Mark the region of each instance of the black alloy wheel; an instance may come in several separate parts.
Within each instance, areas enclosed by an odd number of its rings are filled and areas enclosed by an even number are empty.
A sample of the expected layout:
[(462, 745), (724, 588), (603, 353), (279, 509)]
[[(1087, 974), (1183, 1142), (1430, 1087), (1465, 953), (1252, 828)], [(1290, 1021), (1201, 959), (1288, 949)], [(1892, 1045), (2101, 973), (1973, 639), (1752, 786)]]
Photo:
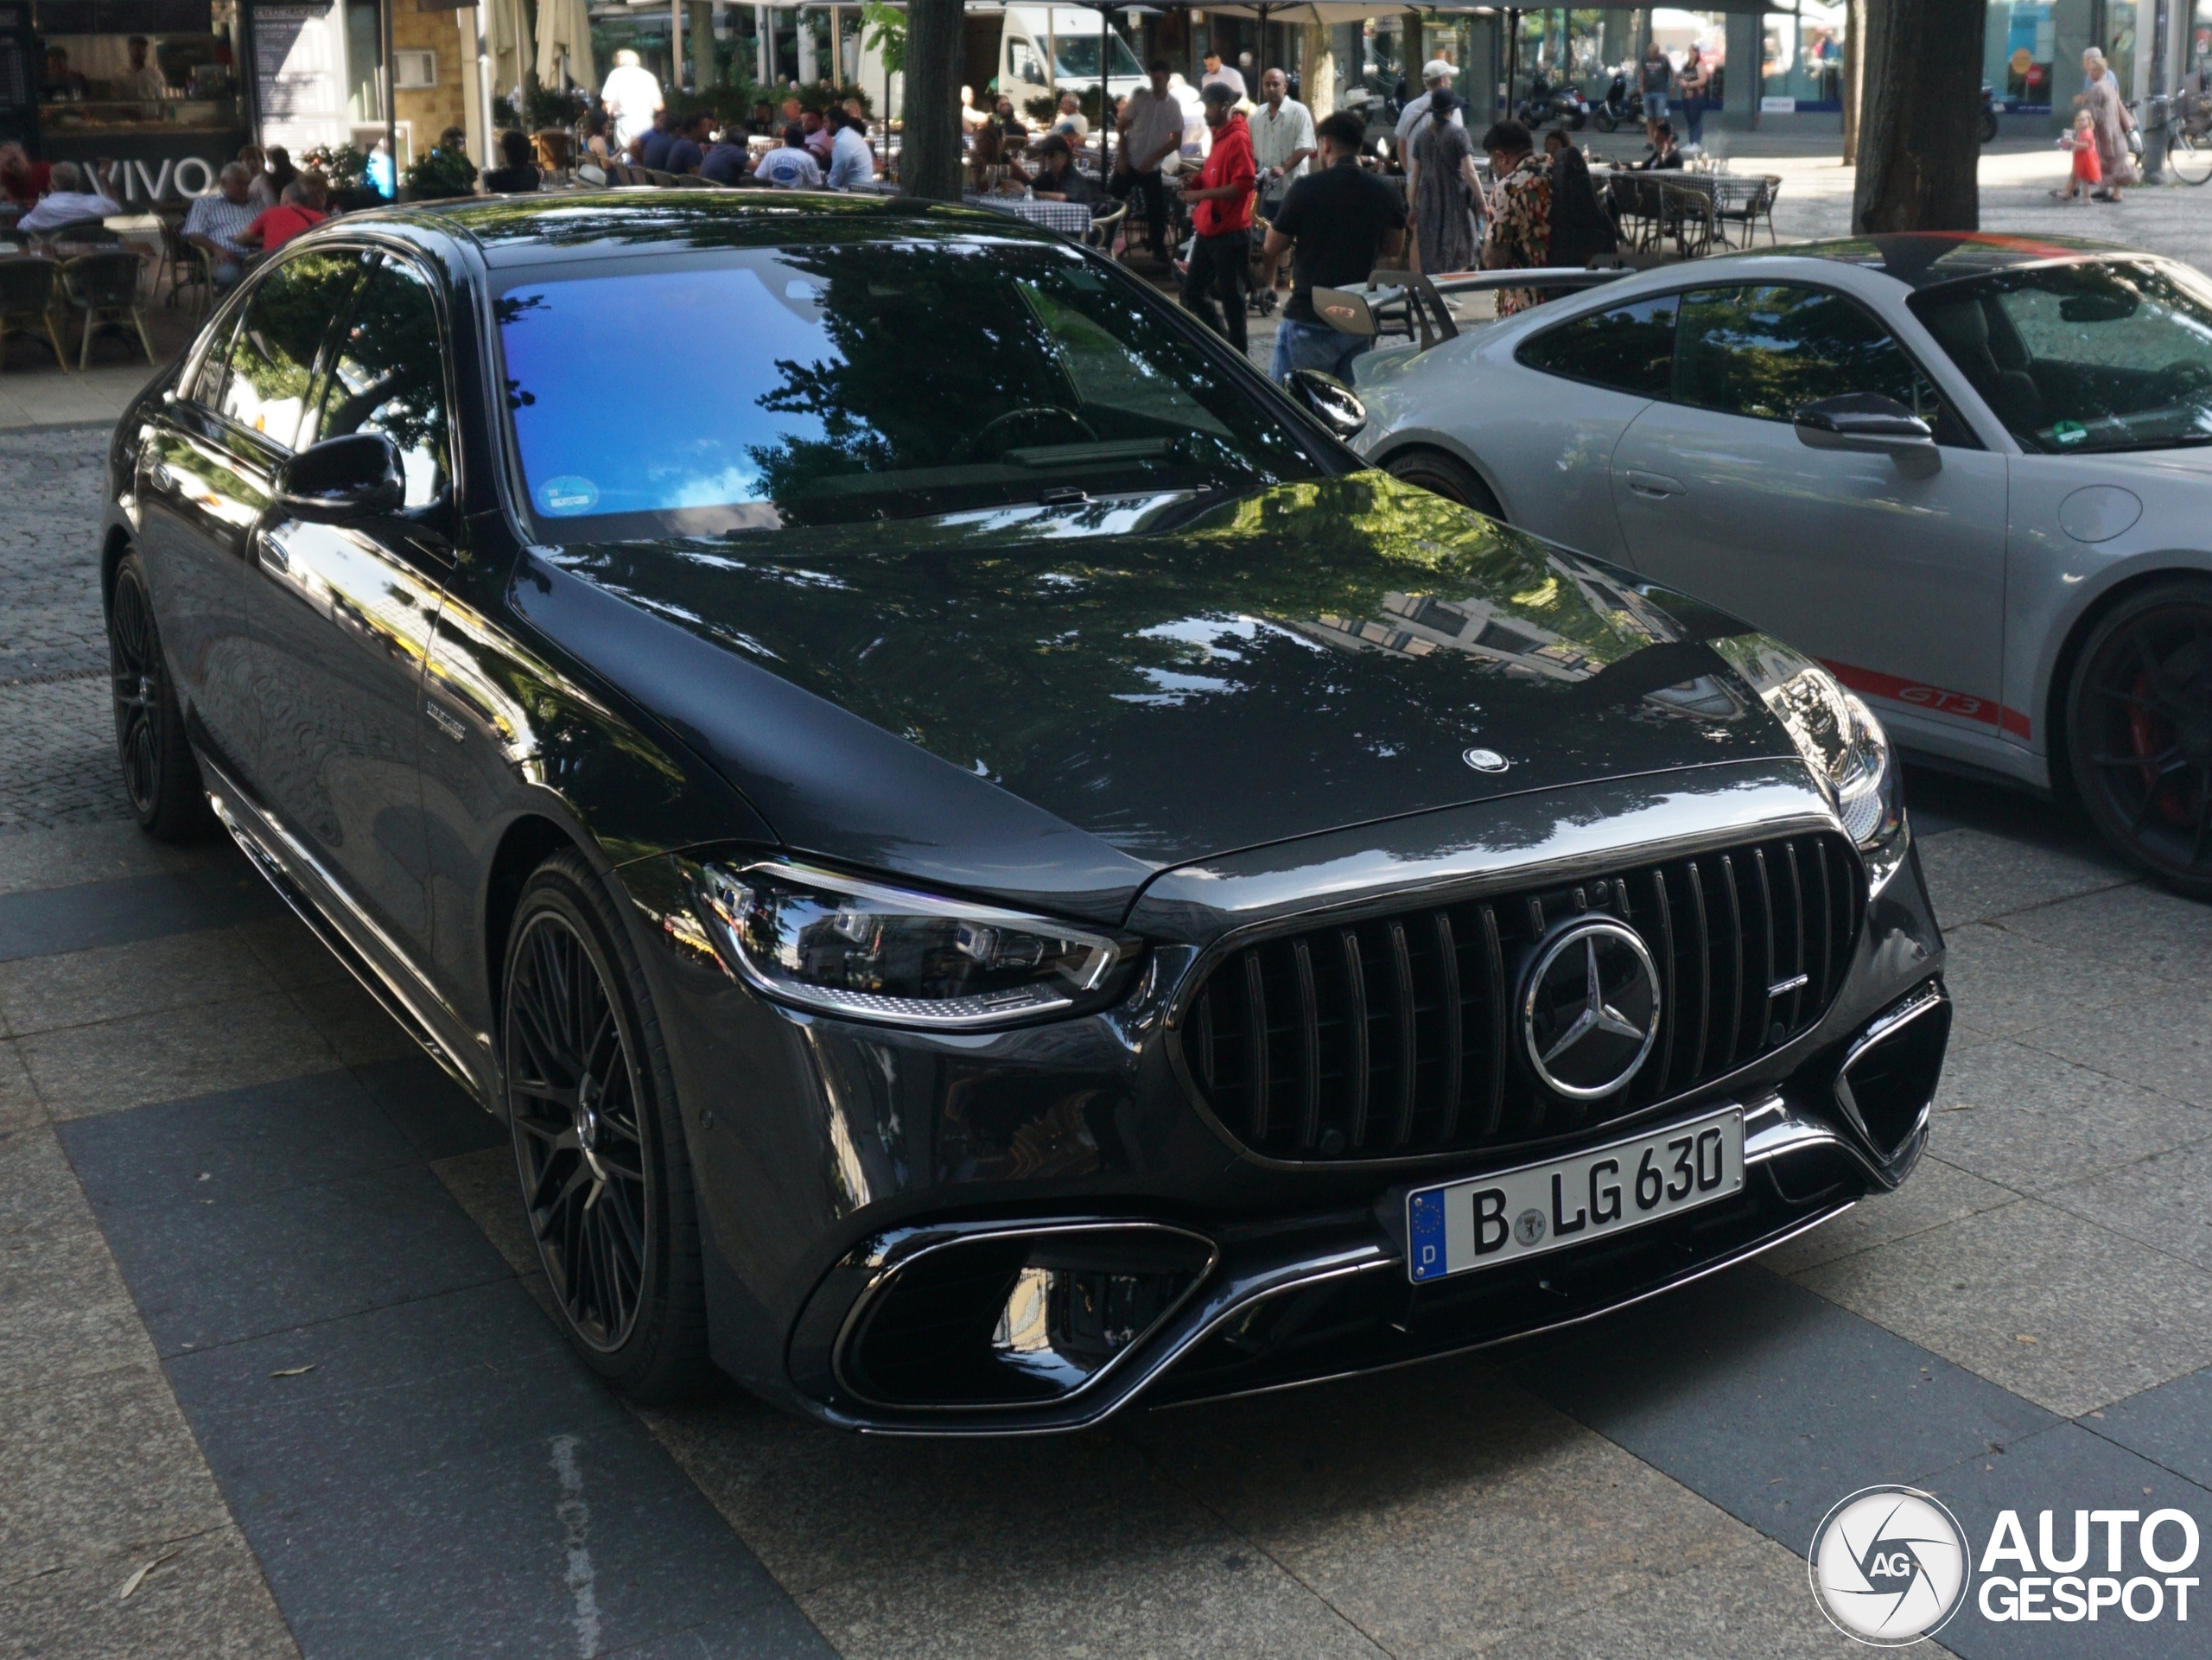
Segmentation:
[(541, 866), (524, 888), (510, 932), (501, 1012), (511, 1134), (527, 1219), (565, 1329), (578, 1352), (601, 1376), (641, 1402), (664, 1402), (693, 1394), (706, 1375), (704, 1305), (698, 1236), (688, 1161), (665, 1053), (644, 979), (602, 881), (578, 854), (562, 853)]
[(212, 816), (164, 663), (143, 569), (135, 553), (120, 561), (109, 593), (108, 616), (111, 689), (119, 759), (127, 799), (140, 827), (163, 840), (185, 841), (206, 830)]
[(2101, 834), (2120, 850), (2177, 889), (2196, 897), (2212, 900), (2212, 582), (2194, 578), (2158, 584), (2128, 597), (2100, 620), (2081, 651), (2069, 691), (2067, 735), (2071, 774), (2082, 801)]
[(1416, 449), (1392, 457), (1384, 466), (1392, 475), (1503, 523), (1505, 517), (1492, 491), (1473, 468), (1457, 458), (1433, 449)]

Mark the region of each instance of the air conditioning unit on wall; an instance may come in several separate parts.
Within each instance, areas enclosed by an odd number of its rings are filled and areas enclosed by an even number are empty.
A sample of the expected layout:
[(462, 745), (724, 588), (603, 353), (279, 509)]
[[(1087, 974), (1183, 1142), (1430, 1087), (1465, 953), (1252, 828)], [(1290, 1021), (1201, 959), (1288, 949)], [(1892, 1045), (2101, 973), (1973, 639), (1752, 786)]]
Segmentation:
[(396, 87), (400, 90), (419, 90), (435, 87), (437, 84), (437, 54), (430, 50), (400, 50), (394, 53), (396, 66)]

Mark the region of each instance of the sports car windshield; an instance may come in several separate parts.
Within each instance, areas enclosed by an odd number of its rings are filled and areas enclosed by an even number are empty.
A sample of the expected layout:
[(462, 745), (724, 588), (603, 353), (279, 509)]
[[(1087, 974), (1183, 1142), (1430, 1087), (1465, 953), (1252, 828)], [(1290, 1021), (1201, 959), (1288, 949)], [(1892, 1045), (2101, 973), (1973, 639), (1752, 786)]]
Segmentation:
[(2050, 453), (2148, 449), (2212, 443), (2212, 289), (2193, 274), (2163, 264), (2099, 261), (2022, 270), (1926, 290), (1911, 297), (1910, 307), (2024, 449)]
[(1128, 286), (1094, 269), (1071, 247), (977, 239), (963, 242), (873, 242), (746, 251), (514, 283), (497, 300), (512, 416), (537, 533), (555, 543), (774, 530), (787, 525), (892, 518), (1108, 493), (1247, 488), (1315, 474), (1322, 469), (1292, 429), (1219, 358), (1200, 348)]

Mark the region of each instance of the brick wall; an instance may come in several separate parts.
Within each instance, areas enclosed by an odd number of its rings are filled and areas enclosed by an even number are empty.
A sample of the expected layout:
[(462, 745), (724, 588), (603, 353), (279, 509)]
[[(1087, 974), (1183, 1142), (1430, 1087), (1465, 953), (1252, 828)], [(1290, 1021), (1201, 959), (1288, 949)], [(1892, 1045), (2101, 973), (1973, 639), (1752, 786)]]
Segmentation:
[(429, 50), (437, 54), (436, 86), (429, 89), (397, 91), (395, 113), (400, 121), (411, 123), (417, 156), (436, 144), (439, 133), (448, 126), (466, 127), (467, 91), (466, 67), (455, 16), (470, 15), (445, 10), (425, 12), (415, 10), (410, 0), (393, 0), (392, 33), (394, 51)]

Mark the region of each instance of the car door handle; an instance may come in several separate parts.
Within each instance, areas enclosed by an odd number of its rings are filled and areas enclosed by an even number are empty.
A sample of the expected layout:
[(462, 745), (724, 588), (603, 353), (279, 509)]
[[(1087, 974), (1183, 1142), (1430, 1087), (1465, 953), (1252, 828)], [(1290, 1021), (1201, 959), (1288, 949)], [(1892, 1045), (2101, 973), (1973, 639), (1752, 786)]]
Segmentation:
[(288, 575), (289, 569), (289, 555), (281, 543), (264, 534), (259, 540), (259, 560), (266, 569), (278, 576)]
[(1633, 493), (1650, 499), (1662, 499), (1669, 497), (1687, 494), (1686, 487), (1679, 480), (1670, 477), (1639, 470), (1628, 470), (1624, 476), (1629, 487)]

